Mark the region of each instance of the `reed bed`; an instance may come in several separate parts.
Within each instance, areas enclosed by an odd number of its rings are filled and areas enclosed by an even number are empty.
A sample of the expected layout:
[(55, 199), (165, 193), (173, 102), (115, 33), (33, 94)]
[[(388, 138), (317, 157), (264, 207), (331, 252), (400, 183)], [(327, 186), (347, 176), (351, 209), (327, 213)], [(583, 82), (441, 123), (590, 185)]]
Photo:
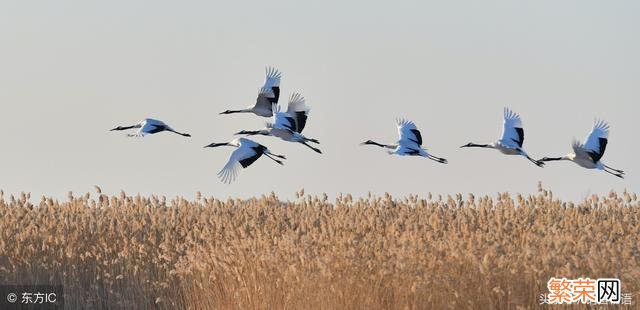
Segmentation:
[(273, 194), (247, 200), (221, 200), (197, 196), (193, 201), (177, 198), (129, 196), (124, 193), (110, 197), (98, 192), (77, 197), (70, 193), (68, 200), (60, 202), (44, 197), (34, 205), (28, 194), (6, 197), (0, 194), (0, 284), (64, 284), (66, 308), (101, 309), (425, 309), (526, 309), (539, 307), (539, 295), (547, 292), (546, 283), (550, 277), (620, 277), (623, 292), (633, 294), (633, 307), (637, 307), (640, 289), (640, 206), (636, 193), (610, 193), (605, 197), (592, 196), (580, 202), (564, 202), (554, 197), (551, 191), (539, 187), (538, 194), (525, 196), (501, 193), (494, 196), (476, 197), (472, 195), (392, 197), (388, 195), (354, 198), (350, 195), (340, 195), (335, 201), (306, 195), (302, 190), (294, 201), (282, 201)]

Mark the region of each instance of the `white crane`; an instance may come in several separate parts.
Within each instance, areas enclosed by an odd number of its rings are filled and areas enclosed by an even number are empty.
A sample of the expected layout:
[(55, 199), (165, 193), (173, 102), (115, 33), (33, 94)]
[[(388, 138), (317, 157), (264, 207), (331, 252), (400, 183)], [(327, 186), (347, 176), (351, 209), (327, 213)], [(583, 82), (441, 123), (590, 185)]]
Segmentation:
[(266, 69), (266, 75), (264, 84), (260, 90), (255, 105), (249, 107), (245, 109), (237, 110), (227, 110), (219, 114), (244, 113), (253, 113), (259, 116), (266, 117), (271, 117), (273, 114), (273, 105), (278, 103), (280, 92), (280, 83), (282, 75), (276, 68), (268, 67)]
[(461, 148), (466, 147), (473, 147), (492, 148), (497, 150), (504, 154), (511, 155), (520, 155), (525, 157), (533, 163), (540, 167), (544, 166), (543, 162), (532, 159), (524, 150), (522, 147), (524, 140), (524, 132), (520, 116), (516, 113), (507, 108), (504, 108), (504, 117), (503, 130), (501, 139), (493, 143), (485, 144), (479, 144), (471, 143), (461, 146)]
[(221, 171), (218, 174), (222, 182), (227, 183), (227, 184), (233, 182), (236, 178), (240, 169), (242, 168), (246, 168), (263, 155), (273, 160), (283, 166), (283, 161), (273, 158), (272, 156), (282, 159), (286, 159), (285, 156), (271, 153), (268, 148), (252, 140), (244, 138), (237, 138), (229, 142), (223, 143), (212, 143), (204, 147), (233, 146), (238, 148), (233, 151), (228, 161)]
[(131, 129), (135, 128), (139, 128), (136, 134), (128, 134), (128, 136), (133, 137), (142, 137), (149, 134), (153, 134), (158, 133), (163, 131), (167, 131), (171, 132), (187, 137), (191, 137), (191, 135), (186, 133), (182, 133), (175, 130), (165, 123), (159, 120), (147, 118), (134, 125), (128, 126), (119, 126), (110, 130), (111, 131), (119, 131)]
[(599, 120), (595, 120), (593, 129), (587, 137), (584, 143), (580, 143), (579, 141), (574, 139), (572, 144), (573, 152), (561, 157), (545, 157), (540, 160), (543, 161), (550, 161), (567, 160), (572, 161), (582, 167), (589, 169), (595, 169), (602, 170), (623, 179), (624, 171), (612, 168), (601, 162), (603, 156), (608, 142), (609, 126), (605, 121)]
[(286, 141), (300, 143), (308, 147), (318, 153), (323, 153), (318, 149), (308, 144), (308, 142), (319, 144), (318, 139), (308, 138), (301, 134), (306, 124), (310, 109), (306, 106), (304, 97), (298, 93), (293, 93), (290, 98), (286, 112), (280, 112), (280, 107), (274, 105), (274, 123), (267, 123), (266, 129), (253, 131), (243, 130), (235, 134), (276, 136)]
[(397, 144), (391, 145), (386, 145), (370, 140), (365, 141), (360, 145), (375, 145), (384, 148), (393, 149), (393, 151), (388, 151), (389, 154), (396, 154), (402, 156), (422, 156), (444, 164), (448, 163), (446, 159), (437, 157), (427, 153), (426, 149), (422, 148), (422, 136), (420, 132), (412, 121), (401, 119), (397, 119), (397, 126), (399, 137)]

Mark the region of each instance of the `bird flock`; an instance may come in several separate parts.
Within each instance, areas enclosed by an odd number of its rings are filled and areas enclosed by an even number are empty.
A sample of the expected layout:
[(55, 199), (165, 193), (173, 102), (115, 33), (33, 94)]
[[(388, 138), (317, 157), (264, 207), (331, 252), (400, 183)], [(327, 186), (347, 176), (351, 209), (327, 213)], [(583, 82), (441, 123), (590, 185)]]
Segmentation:
[[(254, 105), (244, 109), (223, 111), (219, 114), (251, 113), (261, 117), (273, 118), (273, 122), (267, 122), (265, 128), (257, 130), (241, 130), (235, 134), (244, 136), (261, 135), (276, 137), (285, 141), (302, 144), (317, 153), (322, 154), (321, 150), (311, 144), (321, 144), (317, 139), (307, 137), (302, 134), (308, 118), (310, 109), (305, 102), (305, 98), (296, 91), (290, 97), (286, 111), (282, 110), (279, 104), (280, 92), (281, 72), (274, 67), (267, 67), (264, 84), (260, 89)], [(502, 136), (497, 141), (485, 144), (467, 143), (460, 148), (474, 147), (495, 149), (506, 155), (520, 155), (539, 167), (544, 167), (545, 162), (566, 160), (571, 161), (584, 168), (601, 170), (620, 178), (624, 178), (624, 171), (608, 166), (601, 161), (607, 145), (610, 126), (604, 121), (596, 120), (590, 133), (582, 143), (574, 139), (571, 152), (562, 157), (544, 157), (538, 160), (531, 158), (523, 148), (524, 132), (521, 116), (508, 108), (504, 108), (504, 115)], [(227, 162), (217, 175), (223, 183), (231, 183), (236, 179), (240, 170), (248, 167), (263, 155), (281, 165), (286, 156), (272, 153), (267, 147), (248, 138), (240, 137), (227, 142), (207, 144), (204, 148), (223, 146), (237, 147), (231, 154)], [(389, 154), (403, 156), (421, 156), (442, 164), (449, 163), (446, 159), (432, 155), (422, 146), (423, 138), (415, 123), (406, 119), (397, 119), (396, 122), (399, 139), (395, 144), (382, 144), (369, 139), (360, 145), (372, 145), (387, 149)], [(134, 125), (128, 126), (118, 126), (110, 131), (138, 129), (135, 134), (127, 134), (131, 137), (140, 137), (165, 131), (174, 133), (186, 137), (192, 137), (187, 133), (179, 132), (160, 120), (147, 118)]]

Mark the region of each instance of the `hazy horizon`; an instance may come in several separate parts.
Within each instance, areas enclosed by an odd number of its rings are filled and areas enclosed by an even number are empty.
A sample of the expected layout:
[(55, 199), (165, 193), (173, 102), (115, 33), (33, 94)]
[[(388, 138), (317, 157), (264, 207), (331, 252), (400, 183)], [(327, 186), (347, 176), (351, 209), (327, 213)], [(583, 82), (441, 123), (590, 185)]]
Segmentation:
[[(394, 195), (473, 193), (479, 195), (500, 192), (535, 193), (539, 180), (558, 197), (575, 200), (591, 194), (605, 194), (610, 190), (638, 192), (640, 181), (638, 132), (640, 55), (640, 3), (631, 1), (607, 3), (592, 1), (544, 1), (521, 3), (507, 1), (459, 2), (404, 1), (391, 3), (366, 1), (302, 3), (290, 1), (212, 3), (204, 1), (174, 2), (123, 1), (87, 2), (65, 0), (53, 2), (20, 1), (0, 3), (0, 139), (0, 187), (6, 195), (28, 190), (36, 201), (41, 195), (65, 197), (68, 192), (93, 192), (96, 184), (108, 195), (120, 192), (192, 197), (199, 191), (205, 196), (246, 198), (274, 192), (285, 200), (303, 187), (306, 193), (335, 195), (341, 192), (359, 196), (388, 192)], [(286, 105), (291, 92), (301, 91), (312, 110), (304, 134), (319, 139), (323, 154), (271, 137), (251, 138), (288, 158), (283, 167), (262, 158), (242, 172), (232, 185), (222, 184), (217, 176), (234, 148), (202, 149), (207, 143), (229, 141), (237, 131), (261, 129), (269, 119), (246, 114), (218, 115), (222, 110), (243, 108), (254, 103), (267, 66), (277, 67), (283, 74), (280, 104)], [(494, 150), (458, 148), (467, 142), (486, 143), (496, 141), (502, 132), (502, 107), (509, 107), (522, 116), (525, 133), (524, 149), (534, 158), (567, 155), (573, 138), (584, 139), (596, 118), (607, 120), (611, 128), (604, 163), (627, 173), (623, 180), (601, 171), (584, 169), (571, 162), (549, 162), (542, 170), (520, 156), (506, 156)], [(382, 149), (358, 145), (368, 139), (393, 144), (396, 140), (395, 118), (411, 118), (422, 132), (425, 149), (450, 161), (446, 166), (423, 158), (390, 156)], [(133, 124), (147, 117), (160, 119), (193, 138), (164, 133), (132, 139), (122, 132), (108, 132), (115, 126)]]

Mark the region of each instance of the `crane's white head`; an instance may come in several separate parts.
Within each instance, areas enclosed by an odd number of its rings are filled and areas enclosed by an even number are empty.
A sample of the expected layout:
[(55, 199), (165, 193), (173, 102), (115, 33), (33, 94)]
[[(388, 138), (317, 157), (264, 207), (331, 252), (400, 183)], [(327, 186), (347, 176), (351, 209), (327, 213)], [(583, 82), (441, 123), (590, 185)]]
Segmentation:
[(233, 140), (229, 142), (229, 146), (230, 145), (234, 146), (239, 147), (240, 145), (243, 140), (247, 140), (244, 138), (237, 138), (233, 139)]

